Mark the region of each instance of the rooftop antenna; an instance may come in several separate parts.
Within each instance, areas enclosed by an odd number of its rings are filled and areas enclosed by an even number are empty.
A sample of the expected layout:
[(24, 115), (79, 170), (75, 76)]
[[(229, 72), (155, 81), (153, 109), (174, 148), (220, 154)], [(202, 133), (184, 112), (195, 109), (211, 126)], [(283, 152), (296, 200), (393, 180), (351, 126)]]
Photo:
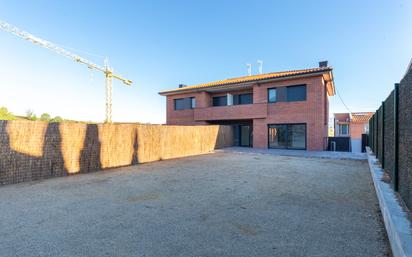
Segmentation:
[(252, 65), (248, 63), (249, 64), (246, 64), (248, 68), (248, 76), (251, 76), (252, 74)]
[(259, 65), (259, 74), (263, 74), (263, 61), (259, 60), (257, 60), (257, 62)]

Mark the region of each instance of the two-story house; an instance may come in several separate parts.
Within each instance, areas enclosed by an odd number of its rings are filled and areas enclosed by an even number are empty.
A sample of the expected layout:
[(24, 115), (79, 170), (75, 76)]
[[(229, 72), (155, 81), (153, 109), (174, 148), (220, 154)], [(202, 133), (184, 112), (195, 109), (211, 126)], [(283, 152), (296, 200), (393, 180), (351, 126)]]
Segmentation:
[(323, 150), (327, 148), (328, 125), (328, 97), (333, 96), (335, 92), (332, 68), (327, 66), (327, 62), (321, 62), (319, 68), (277, 72), (235, 78), (189, 86), (180, 85), (179, 88), (158, 92), (167, 98), (167, 125), (196, 125), (213, 124), (232, 125), (234, 129), (234, 143), (238, 146), (252, 146), (258, 148), (271, 148), (294, 149)]
[(359, 112), (355, 113), (334, 113), (334, 133), (335, 137), (348, 137), (350, 141), (349, 142), (349, 149), (353, 152), (362, 152), (362, 134), (368, 133), (369, 129), (369, 120), (374, 113), (372, 112)]

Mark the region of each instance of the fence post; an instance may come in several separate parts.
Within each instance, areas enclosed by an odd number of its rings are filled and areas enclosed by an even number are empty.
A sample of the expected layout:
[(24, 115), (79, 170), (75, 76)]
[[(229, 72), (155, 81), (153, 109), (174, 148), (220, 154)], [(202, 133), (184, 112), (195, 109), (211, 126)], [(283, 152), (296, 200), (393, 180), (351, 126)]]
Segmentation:
[(375, 111), (373, 118), (373, 140), (372, 138), (373, 142), (373, 151), (375, 154), (376, 150), (375, 137), (375, 125), (376, 113)]
[(368, 146), (371, 148), (369, 149), (373, 149), (372, 142), (372, 128), (373, 114), (372, 116), (369, 120), (369, 124), (368, 137)]
[(375, 119), (375, 112), (372, 117), (372, 123), (371, 121), (372, 125), (372, 131), (371, 129), (372, 133), (372, 138), (371, 136), (372, 144), (372, 152), (375, 152), (375, 148), (374, 133), (375, 133), (374, 129), (375, 125), (374, 127)]
[(375, 154), (376, 150), (375, 137), (375, 126), (376, 112), (375, 112), (373, 116), (373, 140), (372, 138), (373, 142), (373, 151)]
[(381, 154), (381, 164), (383, 170), (385, 167), (385, 162), (384, 158), (385, 154), (385, 139), (384, 141), (385, 133), (385, 102), (382, 102), (382, 108), (381, 112), (382, 120), (382, 134), (381, 138), (382, 142), (382, 146), (380, 154)]
[(393, 177), (392, 179), (393, 183), (393, 187), (395, 191), (398, 191), (399, 187), (398, 167), (399, 153), (398, 155), (399, 147), (399, 131), (398, 124), (399, 96), (399, 83), (395, 83), (394, 92), (394, 121), (393, 119), (394, 125), (394, 158)]
[(376, 141), (376, 150), (375, 155), (378, 160), (379, 158), (379, 150), (380, 152), (379, 145), (379, 120), (380, 108), (378, 108), (376, 112), (377, 116), (376, 114), (376, 137), (375, 135)]
[(369, 131), (371, 136), (370, 139), (371, 148), (374, 153), (374, 118), (375, 114), (374, 113), (371, 119)]

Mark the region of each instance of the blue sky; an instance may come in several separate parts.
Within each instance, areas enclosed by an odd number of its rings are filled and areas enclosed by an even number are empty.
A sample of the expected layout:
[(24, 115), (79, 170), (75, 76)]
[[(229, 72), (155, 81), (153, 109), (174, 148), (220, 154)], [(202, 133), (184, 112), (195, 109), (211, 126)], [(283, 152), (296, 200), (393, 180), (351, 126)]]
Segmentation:
[[(319, 60), (327, 60), (334, 69), (335, 83), (343, 99), (352, 111), (374, 111), (389, 93), (394, 83), (400, 80), (412, 55), (412, 2), (407, 0), (341, 1), (137, 1), (68, 1), (34, 1), (0, 0), (0, 18), (37, 36), (58, 44), (108, 57), (115, 71), (134, 81), (133, 87), (127, 87), (119, 82), (114, 82), (113, 121), (121, 121), (161, 123), (165, 121), (165, 99), (157, 94), (159, 90), (173, 88), (182, 83), (193, 84), (246, 75), (247, 71), (246, 63), (253, 63), (253, 74), (258, 72), (257, 59), (264, 60), (264, 72), (316, 67)], [(69, 60), (0, 30), (0, 106), (5, 106), (18, 115), (31, 108), (38, 115), (45, 112), (71, 119), (101, 122), (104, 118), (104, 81), (103, 76)], [(346, 112), (345, 108), (336, 96), (330, 99), (332, 112)], [(77, 52), (81, 55), (99, 64), (103, 62), (103, 58)]]

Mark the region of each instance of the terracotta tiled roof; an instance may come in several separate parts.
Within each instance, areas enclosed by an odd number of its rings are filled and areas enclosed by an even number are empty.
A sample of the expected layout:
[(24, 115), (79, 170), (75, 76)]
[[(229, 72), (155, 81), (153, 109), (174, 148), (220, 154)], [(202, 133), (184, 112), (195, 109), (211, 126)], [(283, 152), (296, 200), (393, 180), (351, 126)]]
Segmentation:
[(249, 82), (256, 82), (262, 80), (272, 79), (277, 78), (284, 78), (291, 77), (295, 76), (321, 72), (328, 72), (332, 71), (332, 67), (319, 67), (321, 68), (316, 68), (297, 70), (286, 71), (269, 73), (249, 76), (245, 76), (241, 77), (227, 79), (211, 82), (194, 85), (188, 86), (183, 87), (170, 90), (165, 90), (158, 93), (163, 94), (174, 92), (187, 91), (193, 89), (199, 89), (227, 85), (244, 83)]
[(372, 112), (359, 112), (355, 113), (334, 113), (334, 118), (340, 122), (350, 122), (348, 121), (355, 123), (367, 123), (374, 113)]
[(361, 113), (352, 113), (352, 117), (351, 122), (358, 123), (364, 123), (368, 122), (371, 117), (372, 117), (373, 113), (374, 112), (363, 112)]

